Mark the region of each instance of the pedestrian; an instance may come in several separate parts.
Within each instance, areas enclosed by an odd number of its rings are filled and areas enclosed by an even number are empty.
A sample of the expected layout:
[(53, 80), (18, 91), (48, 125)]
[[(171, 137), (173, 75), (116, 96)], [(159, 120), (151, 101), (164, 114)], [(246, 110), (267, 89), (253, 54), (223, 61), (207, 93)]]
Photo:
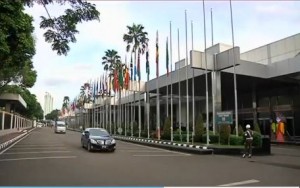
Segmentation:
[(245, 149), (244, 153), (242, 157), (245, 158), (246, 156), (247, 154), (249, 159), (250, 157), (251, 159), (252, 154), (252, 150), (253, 136), (253, 131), (249, 128), (251, 127), (248, 123), (246, 126), (246, 130), (244, 134), (245, 138)]

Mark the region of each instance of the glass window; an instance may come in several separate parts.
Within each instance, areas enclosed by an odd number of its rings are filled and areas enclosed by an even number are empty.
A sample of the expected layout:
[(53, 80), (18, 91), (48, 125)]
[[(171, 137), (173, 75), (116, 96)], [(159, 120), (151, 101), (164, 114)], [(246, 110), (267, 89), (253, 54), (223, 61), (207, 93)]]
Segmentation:
[(109, 136), (109, 133), (107, 131), (99, 129), (91, 129), (89, 130), (90, 134), (90, 135), (95, 136)]
[(269, 99), (266, 97), (259, 99), (258, 102), (258, 107), (268, 107), (269, 105)]
[(286, 105), (291, 104), (291, 100), (289, 96), (278, 96), (278, 105)]

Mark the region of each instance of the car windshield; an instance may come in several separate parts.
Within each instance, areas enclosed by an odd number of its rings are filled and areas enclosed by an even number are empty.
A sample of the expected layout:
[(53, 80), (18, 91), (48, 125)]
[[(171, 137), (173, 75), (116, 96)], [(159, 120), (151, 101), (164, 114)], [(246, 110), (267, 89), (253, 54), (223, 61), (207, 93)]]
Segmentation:
[(57, 122), (57, 124), (56, 125), (60, 127), (64, 127), (65, 125), (65, 124), (61, 122)]
[(107, 136), (105, 137), (109, 136), (109, 133), (107, 131), (98, 129), (91, 129), (89, 130), (90, 134), (90, 135), (95, 136)]

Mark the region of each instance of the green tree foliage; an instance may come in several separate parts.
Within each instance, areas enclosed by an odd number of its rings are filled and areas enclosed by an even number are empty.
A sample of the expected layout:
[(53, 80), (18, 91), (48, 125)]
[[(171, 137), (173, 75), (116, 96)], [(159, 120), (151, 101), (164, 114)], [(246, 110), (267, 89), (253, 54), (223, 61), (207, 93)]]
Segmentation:
[(231, 130), (231, 127), (228, 125), (221, 125), (220, 130), (220, 143), (223, 144), (229, 144), (229, 138)]
[(196, 120), (195, 127), (195, 134), (194, 141), (197, 142), (201, 142), (202, 140), (202, 136), (204, 133), (203, 118), (202, 114), (200, 113), (197, 118)]
[(27, 107), (22, 113), (22, 115), (24, 115), (28, 118), (35, 118), (39, 120), (43, 119), (43, 113), (44, 113), (39, 102), (37, 100), (35, 95), (30, 93), (30, 92), (28, 89), (19, 87), (20, 86), (13, 85), (10, 85), (6, 86), (4, 91), (7, 93), (13, 93), (20, 94), (22, 98), (23, 98), (27, 105)]
[(170, 117), (166, 117), (164, 124), (162, 139), (169, 140), (171, 140), (171, 121)]
[[(70, 42), (75, 43), (76, 39), (75, 34), (78, 34), (79, 32), (76, 27), (78, 23), (85, 22), (95, 20), (100, 20), (100, 14), (97, 10), (95, 5), (90, 3), (86, 1), (78, 0), (22, 0), (27, 6), (31, 7), (35, 4), (39, 4), (45, 8), (48, 14), (48, 18), (41, 16), (41, 20), (40, 27), (48, 30), (44, 33), (45, 41), (52, 44), (52, 50), (57, 52), (58, 55), (66, 55), (70, 49), (69, 44)], [(65, 10), (64, 14), (58, 17), (53, 17), (47, 9), (47, 4), (53, 4), (56, 3), (62, 5), (69, 4), (69, 8)]]
[(59, 119), (58, 118), (60, 114), (60, 110), (56, 109), (50, 112), (50, 113), (45, 116), (45, 117), (47, 120), (51, 120), (55, 121)]
[(255, 124), (253, 130), (258, 133), (261, 134), (261, 133), (260, 129), (259, 124)]
[(35, 83), (37, 74), (34, 69), (33, 64), (31, 60), (35, 53), (34, 40), (32, 33), (34, 29), (32, 25), (33, 19), (28, 15), (24, 13), (24, 6), (21, 1), (1, 0), (0, 3), (0, 71), (0, 93), (2, 93), (6, 85), (13, 82), (15, 84), (20, 85), (23, 87), (32, 87)]
[[(243, 136), (244, 131), (243, 130), (242, 126), (240, 125), (239, 124), (238, 131), (238, 136)], [(236, 130), (237, 129), (233, 128), (233, 133), (231, 134), (236, 135)]]

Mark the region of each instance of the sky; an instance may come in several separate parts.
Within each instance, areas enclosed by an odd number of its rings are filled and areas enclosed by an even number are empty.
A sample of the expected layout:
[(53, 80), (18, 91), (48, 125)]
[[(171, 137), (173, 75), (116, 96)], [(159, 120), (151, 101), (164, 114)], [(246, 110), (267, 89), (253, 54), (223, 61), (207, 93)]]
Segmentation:
[[(38, 74), (36, 83), (30, 90), (37, 98), (44, 109), (44, 96), (46, 92), (50, 93), (54, 99), (53, 109), (61, 109), (64, 96), (69, 96), (71, 102), (80, 92), (80, 87), (89, 80), (96, 80), (105, 73), (101, 62), (106, 50), (111, 49), (116, 50), (124, 62), (126, 54), (129, 62), (130, 57), (126, 52), (126, 44), (123, 40), (123, 35), (128, 32), (127, 27), (134, 23), (143, 25), (148, 33), (149, 42), (150, 72), (150, 80), (156, 78), (155, 55), (156, 32), (159, 32), (159, 71), (160, 75), (166, 74), (166, 44), (167, 36), (170, 40), (170, 24), (171, 22), (172, 50), (170, 59), (174, 71), (175, 62), (186, 57), (186, 52), (192, 49), (200, 51), (204, 51), (205, 40), (207, 48), (217, 43), (233, 44), (233, 38), (235, 46), (239, 46), (242, 53), (287, 37), (299, 33), (300, 29), (300, 1), (239, 1), (235, 0), (231, 1), (232, 6), (233, 36), (231, 31), (230, 0), (210, 1), (204, 1), (205, 11), (206, 41), (204, 35), (203, 1), (97, 1), (90, 1), (95, 4), (100, 13), (100, 21), (92, 21), (79, 24), (77, 28), (79, 32), (76, 36), (78, 42), (70, 44), (70, 50), (67, 56), (59, 56), (56, 52), (51, 50), (51, 43), (46, 43), (43, 34), (47, 31), (39, 28), (40, 16), (48, 16), (43, 6), (39, 5), (25, 9), (25, 12), (33, 17), (35, 30), (33, 35), (36, 39), (36, 53), (33, 59), (34, 67)], [(68, 6), (52, 5), (46, 5), (51, 17), (60, 15)], [(145, 56), (141, 56), (141, 73), (143, 82), (147, 79), (145, 64)], [(185, 10), (187, 17), (187, 23), (185, 28)], [(193, 33), (191, 28), (193, 24)]]

